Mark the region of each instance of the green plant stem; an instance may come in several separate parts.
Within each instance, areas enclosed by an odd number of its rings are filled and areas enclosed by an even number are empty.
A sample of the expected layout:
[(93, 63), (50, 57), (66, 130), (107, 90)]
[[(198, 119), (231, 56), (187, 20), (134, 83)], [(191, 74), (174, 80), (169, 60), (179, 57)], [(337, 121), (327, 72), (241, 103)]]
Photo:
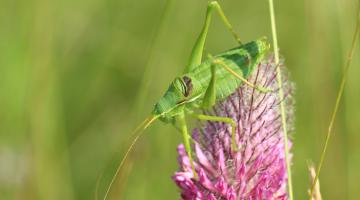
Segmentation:
[(335, 119), (338, 111), (344, 88), (347, 78), (348, 71), (350, 67), (354, 52), (357, 41), (358, 36), (360, 29), (360, 2), (359, 0), (359, 5), (357, 23), (355, 32), (353, 36), (352, 41), (351, 48), (346, 61), (345, 67), (343, 73), (342, 78), (335, 105), (331, 118), (329, 125), (325, 142), (322, 154), (321, 155), (319, 165), (318, 165), (316, 174), (311, 187), (310, 194), (310, 200), (312, 199), (312, 198), (316, 183), (320, 173), (325, 157), (328, 146), (331, 136)]
[[(284, 93), (282, 87), (282, 79), (281, 70), (279, 66), (277, 68), (277, 81), (279, 88), (278, 94), (281, 101), (280, 103), (281, 115), (282, 126), (284, 139), (284, 149), (285, 153), (286, 167), (288, 179), (287, 178), (288, 184), (288, 189), (289, 199), (292, 200), (294, 199), (293, 196), (292, 178), (290, 164), (289, 155), (288, 140), (287, 127), (285, 111), (285, 107), (283, 99), (284, 99)], [(275, 20), (275, 16), (274, 9), (273, 0), (269, 0), (269, 6), (271, 21), (271, 25), (273, 41), (274, 50), (275, 62), (276, 65), (279, 65), (279, 54), (278, 49), (277, 34)]]

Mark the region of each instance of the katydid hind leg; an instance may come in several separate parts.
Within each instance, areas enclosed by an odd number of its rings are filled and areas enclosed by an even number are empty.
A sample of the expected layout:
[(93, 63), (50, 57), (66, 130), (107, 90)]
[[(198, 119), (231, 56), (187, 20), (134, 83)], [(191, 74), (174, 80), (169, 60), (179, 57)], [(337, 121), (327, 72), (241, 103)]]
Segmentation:
[(214, 10), (215, 9), (219, 15), (226, 27), (233, 36), (238, 43), (241, 44), (241, 42), (238, 36), (235, 32), (232, 26), (227, 18), (224, 13), (222, 9), (217, 1), (210, 1), (207, 8), (205, 20), (203, 27), (199, 36), (198, 37), (192, 50), (188, 65), (187, 66), (184, 71), (184, 73), (187, 73), (191, 71), (197, 66), (201, 64), (202, 57), (204, 49), (206, 39), (209, 28), (211, 21), (212, 14)]
[(221, 60), (219, 59), (215, 59), (213, 62), (214, 64), (219, 65), (222, 67), (231, 74), (242, 81), (242, 82), (250, 87), (255, 89), (263, 93), (274, 92), (274, 90), (270, 88), (265, 88), (261, 86), (256, 85), (248, 81), (246, 78), (239, 74), (228, 66)]

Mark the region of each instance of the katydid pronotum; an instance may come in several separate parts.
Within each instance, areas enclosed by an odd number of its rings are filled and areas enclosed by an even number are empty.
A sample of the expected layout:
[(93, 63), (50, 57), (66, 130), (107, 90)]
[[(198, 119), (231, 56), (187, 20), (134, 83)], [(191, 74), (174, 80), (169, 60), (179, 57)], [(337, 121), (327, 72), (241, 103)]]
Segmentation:
[[(234, 92), (241, 84), (246, 84), (261, 92), (274, 92), (270, 89), (261, 87), (248, 82), (247, 79), (258, 65), (260, 61), (270, 48), (269, 43), (263, 38), (243, 44), (242, 43), (232, 27), (217, 1), (211, 1), (208, 5), (204, 25), (199, 36), (194, 45), (189, 62), (182, 75), (175, 78), (165, 93), (155, 105), (151, 115), (134, 131), (137, 134), (131, 144), (123, 158), (108, 188), (104, 198), (105, 200), (117, 175), (133, 147), (143, 131), (153, 122), (157, 119), (167, 123), (177, 124), (182, 134), (186, 150), (189, 157), (192, 168), (195, 178), (197, 178), (197, 174), (194, 168), (189, 134), (185, 116), (190, 115), (200, 120), (225, 122), (231, 125), (232, 149), (235, 151), (239, 150), (235, 142), (235, 132), (236, 126), (234, 121), (230, 118), (200, 114), (194, 113), (196, 109), (206, 110), (214, 106), (216, 102), (224, 99)], [(203, 60), (203, 52), (206, 38), (211, 21), (213, 11), (217, 12), (228, 30), (239, 44), (239, 46), (214, 56), (209, 55), (207, 59)]]

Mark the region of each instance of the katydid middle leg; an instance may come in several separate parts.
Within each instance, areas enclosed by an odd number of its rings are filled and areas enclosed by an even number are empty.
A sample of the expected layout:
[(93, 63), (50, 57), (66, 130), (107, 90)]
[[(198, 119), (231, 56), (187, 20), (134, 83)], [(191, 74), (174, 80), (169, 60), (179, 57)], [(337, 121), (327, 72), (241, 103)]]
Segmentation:
[[(214, 106), (216, 102), (216, 67), (221, 67), (218, 65), (220, 65), (230, 72), (232, 74), (250, 86), (263, 92), (266, 92), (270, 89), (263, 88), (259, 86), (253, 84), (247, 81), (245, 78), (238, 74), (229, 67), (223, 62), (221, 60), (215, 59), (214, 60), (211, 65), (211, 78), (209, 84), (205, 93), (201, 107), (206, 110), (207, 110)], [(197, 118), (203, 120), (215, 121), (224, 122), (230, 124), (232, 127), (231, 137), (232, 139), (232, 148), (234, 151), (238, 151), (238, 148), (236, 144), (236, 125), (234, 121), (230, 118), (214, 116), (192, 114)]]
[(239, 149), (236, 143), (236, 125), (235, 121), (231, 118), (226, 117), (212, 116), (211, 115), (195, 114), (193, 113), (192, 115), (196, 118), (200, 120), (211, 121), (223, 122), (231, 125), (231, 138), (232, 142), (231, 147), (233, 151), (239, 151)]
[[(207, 110), (214, 106), (216, 102), (216, 87), (215, 89), (216, 83), (216, 65), (214, 62), (211, 66), (211, 78), (203, 99), (202, 105), (201, 105), (203, 109)], [(193, 113), (192, 115), (197, 118), (201, 120), (215, 121), (224, 122), (230, 124), (232, 128), (231, 131), (232, 144), (232, 148), (234, 151), (238, 151), (238, 148), (236, 144), (236, 124), (232, 118), (224, 117), (213, 116), (200, 114), (195, 114)]]

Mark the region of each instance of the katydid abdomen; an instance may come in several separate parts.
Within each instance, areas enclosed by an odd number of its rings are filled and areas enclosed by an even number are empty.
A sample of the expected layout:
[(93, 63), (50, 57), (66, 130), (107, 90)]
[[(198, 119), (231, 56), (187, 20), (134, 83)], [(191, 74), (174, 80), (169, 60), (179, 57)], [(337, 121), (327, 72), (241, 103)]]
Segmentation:
[[(187, 76), (191, 78), (193, 85), (195, 85), (195, 81), (199, 82), (200, 87), (198, 90), (204, 94), (209, 85), (211, 78), (211, 65), (220, 65), (216, 62), (221, 62), (228, 67), (233, 71), (241, 76), (245, 79), (249, 78), (248, 77), (257, 66), (260, 60), (265, 53), (268, 46), (265, 39), (261, 39), (254, 41), (250, 42), (215, 56), (206, 60), (200, 65), (192, 71), (182, 76)], [(215, 71), (216, 75), (216, 82), (215, 86), (216, 100), (220, 101), (227, 97), (235, 91), (243, 82), (232, 74), (225, 68), (222, 66), (216, 66)], [(197, 90), (194, 87), (193, 90)]]

